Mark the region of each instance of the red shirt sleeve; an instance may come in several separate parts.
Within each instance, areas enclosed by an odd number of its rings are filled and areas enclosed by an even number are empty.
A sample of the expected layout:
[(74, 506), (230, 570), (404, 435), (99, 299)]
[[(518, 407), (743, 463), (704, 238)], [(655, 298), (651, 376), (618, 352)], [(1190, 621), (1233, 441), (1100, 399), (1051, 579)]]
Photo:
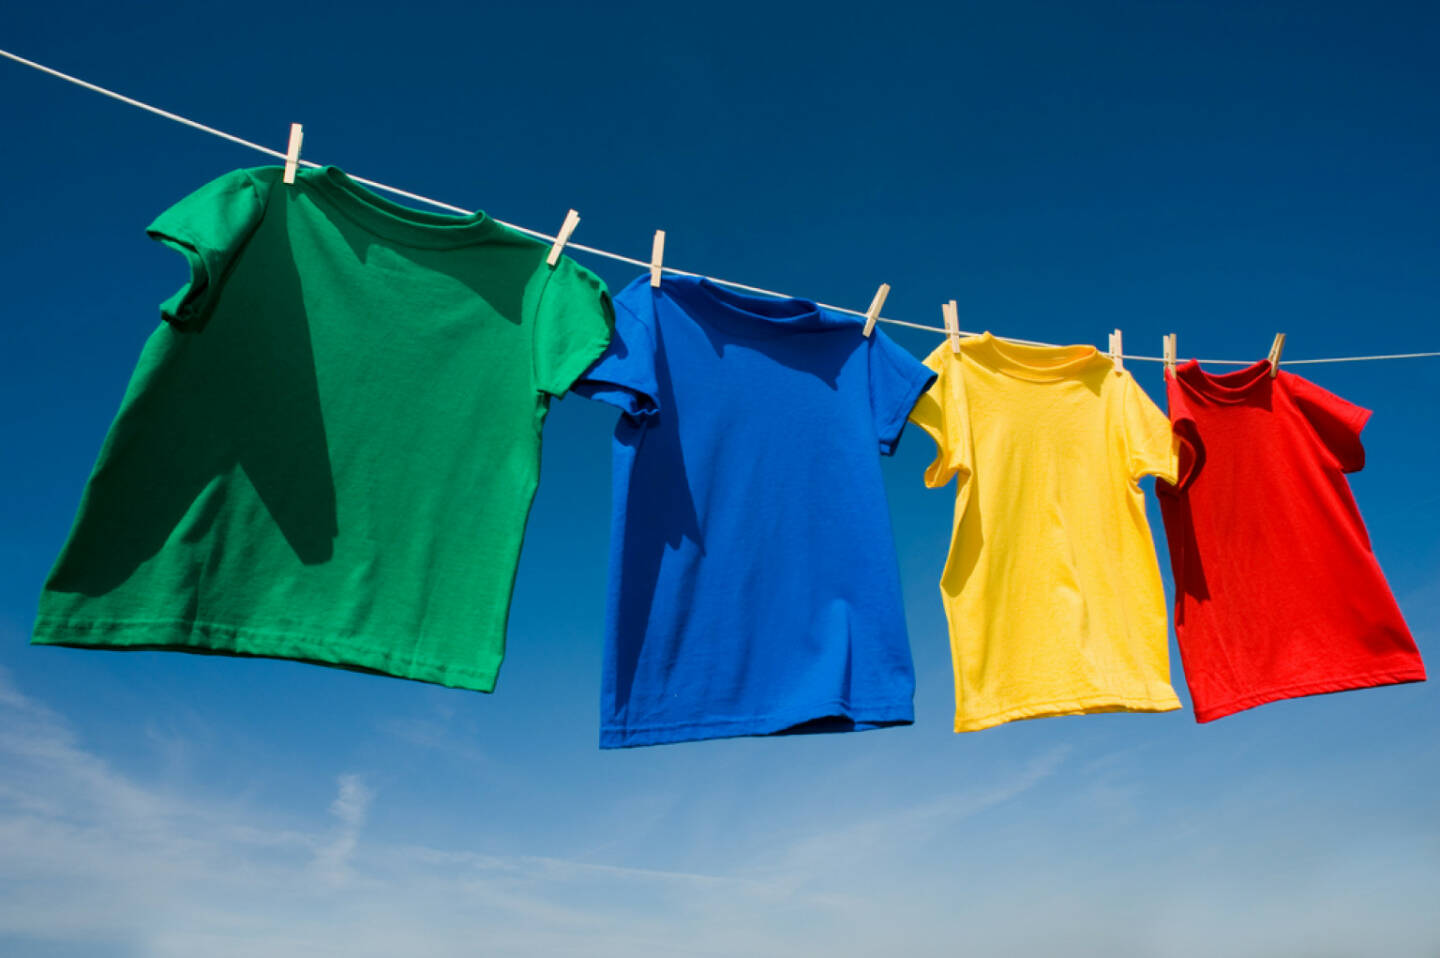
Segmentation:
[(1205, 447), (1187, 398), (1176, 377), (1167, 375), (1167, 406), (1174, 436), (1178, 446), (1178, 461), (1176, 489), (1185, 489), (1195, 480), (1202, 468), (1205, 460)]
[(1279, 375), (1287, 380), (1288, 391), (1301, 414), (1311, 427), (1318, 440), (1334, 456), (1342, 472), (1349, 473), (1360, 471), (1365, 463), (1365, 453), (1360, 435), (1371, 414), (1370, 410), (1349, 402), (1300, 377), (1281, 370)]

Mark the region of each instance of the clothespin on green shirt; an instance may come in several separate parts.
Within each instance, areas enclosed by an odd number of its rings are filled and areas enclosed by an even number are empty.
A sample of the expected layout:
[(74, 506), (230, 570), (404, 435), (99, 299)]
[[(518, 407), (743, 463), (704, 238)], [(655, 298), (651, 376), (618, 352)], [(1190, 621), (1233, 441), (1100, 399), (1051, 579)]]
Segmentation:
[(872, 333), (877, 322), (882, 309), (890, 291), (890, 285), (882, 283), (879, 287), (866, 313), (866, 319), (862, 334), (868, 338)]
[(551, 268), (557, 265), (564, 249), (580, 220), (580, 215), (573, 209), (569, 209), (560, 231), (554, 241), (547, 257), (547, 263)]
[(659, 288), (661, 284), (663, 265), (663, 257), (665, 241), (665, 231), (656, 229), (652, 246), (652, 255), (650, 265), (650, 285), (654, 288)]
[(283, 182), (287, 184), (294, 184), (299, 163), (303, 137), (303, 128), (301, 123), (292, 123), (284, 166)]
[(1270, 377), (1275, 379), (1279, 370), (1281, 354), (1285, 343), (1286, 333), (1277, 333), (1274, 339), (1269, 354), (1268, 359), (1270, 366)]

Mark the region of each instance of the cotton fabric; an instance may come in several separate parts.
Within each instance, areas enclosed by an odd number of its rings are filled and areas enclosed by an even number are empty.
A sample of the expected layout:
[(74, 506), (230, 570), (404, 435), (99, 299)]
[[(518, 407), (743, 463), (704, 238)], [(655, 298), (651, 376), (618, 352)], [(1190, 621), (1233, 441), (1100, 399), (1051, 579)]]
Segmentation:
[(1363, 469), (1365, 454), (1360, 435), (1371, 413), (1282, 368), (1273, 379), (1264, 360), (1222, 376), (1206, 373), (1195, 360), (1179, 366), (1167, 385), (1170, 416), (1183, 445), (1178, 485), (1158, 485), (1176, 584), (1176, 633), (1198, 722), (1205, 722), (1279, 699), (1425, 679), (1419, 652), (1385, 580), (1345, 474)]
[(1176, 455), (1169, 422), (1129, 375), (1092, 347), (1033, 347), (1004, 342), (987, 333), (962, 340), (959, 355), (945, 342), (924, 360), (939, 378), (915, 406), (910, 418), (934, 438), (938, 454), (923, 478), (934, 489), (957, 479), (952, 541), (940, 582), (952, 650), (956, 705), (955, 732), (979, 730), (1017, 719), (1111, 711), (1157, 712), (1180, 708), (1169, 679), (1165, 600), (1139, 479), (1149, 475), (1175, 479)]
[(737, 294), (707, 281), (667, 276), (657, 290), (643, 276), (617, 294), (615, 340), (575, 391), (615, 404), (622, 411), (614, 435), (612, 533), (599, 744), (607, 748), (745, 735), (859, 730), (912, 722), (914, 679), (879, 455), (894, 452), (913, 402), (933, 377), (921, 363), (878, 330), (866, 339), (861, 321), (801, 300), (771, 300)]
[(34, 643), (118, 649), (162, 649), (282, 657), (485, 691), (494, 688), (525, 519), (538, 482), (541, 432), (551, 397), (561, 394), (608, 344), (611, 322), (607, 291), (595, 276), (567, 259), (547, 268), (548, 246), (503, 227), (482, 213), (457, 217), (410, 210), (369, 192), (335, 168), (301, 171), (291, 186), (274, 167), (234, 171), (198, 189), (155, 219), (148, 234), (185, 256), (191, 278), (160, 307), (164, 322), (148, 341), (88, 484), (73, 529), (43, 590)]

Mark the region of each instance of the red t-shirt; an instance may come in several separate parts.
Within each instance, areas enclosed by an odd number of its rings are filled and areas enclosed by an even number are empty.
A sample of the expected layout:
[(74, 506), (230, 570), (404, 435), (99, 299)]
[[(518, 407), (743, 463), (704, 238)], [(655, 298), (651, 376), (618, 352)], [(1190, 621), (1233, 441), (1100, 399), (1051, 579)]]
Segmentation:
[(1360, 433), (1370, 413), (1283, 369), (1274, 379), (1265, 360), (1223, 376), (1206, 374), (1195, 360), (1179, 366), (1168, 380), (1169, 413), (1180, 448), (1179, 486), (1157, 482), (1176, 586), (1176, 629), (1186, 677), (1199, 723), (1278, 699), (1425, 679), (1421, 656), (1385, 581), (1345, 475), (1365, 465)]

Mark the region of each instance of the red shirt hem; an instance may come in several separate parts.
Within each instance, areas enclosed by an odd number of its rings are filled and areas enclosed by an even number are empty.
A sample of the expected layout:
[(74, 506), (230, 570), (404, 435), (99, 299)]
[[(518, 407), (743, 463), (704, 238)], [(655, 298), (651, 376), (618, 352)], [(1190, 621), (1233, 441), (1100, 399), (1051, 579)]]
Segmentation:
[(1205, 723), (1264, 704), (1285, 699), (1364, 688), (1426, 681), (1426, 674), (1423, 664), (1418, 663), (1412, 666), (1375, 672), (1342, 676), (1329, 679), (1281, 687), (1253, 693), (1230, 701), (1221, 705), (1195, 709), (1196, 722)]

